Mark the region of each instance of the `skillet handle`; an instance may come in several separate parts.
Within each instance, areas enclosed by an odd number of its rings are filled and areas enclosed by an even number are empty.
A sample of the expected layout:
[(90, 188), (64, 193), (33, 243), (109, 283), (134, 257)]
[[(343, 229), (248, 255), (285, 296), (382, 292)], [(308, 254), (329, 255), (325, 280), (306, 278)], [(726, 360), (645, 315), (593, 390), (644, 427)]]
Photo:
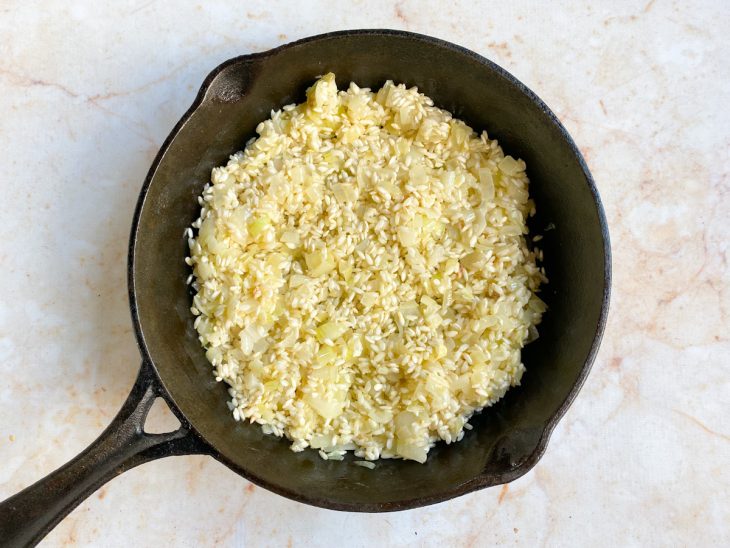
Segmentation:
[(5, 546), (34, 546), (74, 508), (105, 483), (125, 471), (145, 462), (172, 455), (204, 454), (209, 452), (208, 446), (197, 435), (183, 417), (178, 417), (182, 425), (173, 433), (151, 434), (144, 432), (144, 424), (149, 410), (157, 397), (166, 397), (161, 385), (151, 365), (144, 360), (129, 396), (111, 423), (95, 441), (75, 458), (47, 476), (8, 499), (0, 503), (0, 545)]

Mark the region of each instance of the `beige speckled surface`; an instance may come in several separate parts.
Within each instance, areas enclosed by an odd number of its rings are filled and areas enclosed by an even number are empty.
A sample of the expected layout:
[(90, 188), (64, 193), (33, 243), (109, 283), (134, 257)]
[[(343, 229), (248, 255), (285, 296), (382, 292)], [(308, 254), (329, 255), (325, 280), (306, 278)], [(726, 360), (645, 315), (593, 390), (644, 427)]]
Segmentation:
[(480, 1), (449, 2), (445, 9), (437, 2), (311, 2), (307, 9), (272, 0), (193, 5), (173, 10), (171, 3), (139, 0), (102, 7), (87, 3), (46, 2), (41, 10), (21, 1), (0, 2), (0, 160), (3, 197), (0, 284), (4, 288), (0, 318), (0, 498), (5, 498), (68, 460), (94, 439), (118, 409), (132, 383), (139, 360), (126, 304), (125, 255), (133, 205), (152, 157), (212, 66), (234, 55), (266, 49), (300, 37), (343, 28), (388, 27), (419, 31), (460, 43), (498, 62), (538, 93), (562, 119), (587, 157), (606, 207), (614, 248), (614, 297), (604, 344), (583, 392), (556, 431), (541, 464), (509, 487), (487, 490), (429, 508), (390, 515), (346, 515), (303, 506), (256, 488), (208, 457), (179, 457), (144, 465), (111, 482), (80, 506), (45, 541), (45, 546), (173, 546), (388, 545), (484, 546), (492, 543), (553, 546), (730, 545), (730, 316), (730, 280), (727, 237), (730, 227), (730, 11), (726, 2), (607, 2), (512, 3), (505, 9)]

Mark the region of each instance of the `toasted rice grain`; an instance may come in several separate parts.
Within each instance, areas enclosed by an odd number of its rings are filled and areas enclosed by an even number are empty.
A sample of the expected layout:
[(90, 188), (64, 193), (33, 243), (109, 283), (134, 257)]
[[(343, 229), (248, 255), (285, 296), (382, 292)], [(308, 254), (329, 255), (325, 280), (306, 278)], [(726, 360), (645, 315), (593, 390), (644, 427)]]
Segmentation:
[(534, 213), (523, 162), (506, 155), (484, 131), (480, 136), (417, 91), (388, 81), (376, 94), (353, 84), (338, 93), (333, 74), (326, 74), (308, 90), (306, 103), (286, 106), (257, 127), (258, 137), (214, 172), (201, 196), (201, 216), (187, 233), (193, 274), (195, 327), (218, 380), (228, 383), (233, 419), (260, 423), (265, 433), (290, 438), (294, 452), (313, 447), (327, 460), (341, 460), (347, 450), (364, 459), (405, 458), (423, 462), (436, 440), (460, 441), (472, 413), (499, 400), (522, 377), (521, 349), (535, 329), (546, 306), (535, 294), (545, 277), (526, 241), (526, 218)]

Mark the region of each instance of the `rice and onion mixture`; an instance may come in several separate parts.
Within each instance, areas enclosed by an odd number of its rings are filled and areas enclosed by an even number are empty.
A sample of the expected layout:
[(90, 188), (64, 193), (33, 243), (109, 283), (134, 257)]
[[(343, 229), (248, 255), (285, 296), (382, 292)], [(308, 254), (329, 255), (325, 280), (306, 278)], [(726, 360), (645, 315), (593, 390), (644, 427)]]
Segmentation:
[(228, 383), (233, 418), (259, 423), (265, 432), (290, 438), (294, 452), (313, 447), (324, 458), (340, 460), (349, 449), (362, 459), (401, 458), (424, 462), (435, 441), (460, 441), (472, 413), (496, 402), (522, 378), (521, 347), (532, 338), (546, 305), (534, 294), (546, 279), (526, 241), (526, 218), (534, 212), (523, 161), (505, 155), (496, 141), (480, 135), (415, 89), (388, 82), (376, 93), (353, 84), (339, 92), (331, 72), (316, 81), (303, 104), (286, 106), (257, 127), (258, 136), (224, 166), (213, 169), (212, 180), (201, 195), (201, 215), (188, 233), (193, 278), (195, 327), (218, 380)]

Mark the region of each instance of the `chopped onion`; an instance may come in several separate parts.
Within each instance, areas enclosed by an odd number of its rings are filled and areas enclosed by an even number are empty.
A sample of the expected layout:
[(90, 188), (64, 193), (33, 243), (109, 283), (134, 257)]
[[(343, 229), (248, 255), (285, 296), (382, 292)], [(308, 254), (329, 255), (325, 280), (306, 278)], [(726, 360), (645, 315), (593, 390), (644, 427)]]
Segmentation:
[(326, 254), (320, 250), (316, 250), (311, 253), (308, 253), (304, 255), (309, 275), (313, 277), (319, 277), (331, 271), (335, 268), (335, 262), (331, 255)]
[(348, 183), (333, 184), (332, 191), (335, 197), (338, 201), (342, 203), (349, 202), (355, 202), (358, 196), (356, 187), (352, 184)]
[(287, 244), (300, 245), (300, 237), (298, 232), (293, 230), (281, 232), (280, 241)]
[(340, 415), (345, 404), (345, 398), (343, 392), (336, 392), (331, 399), (329, 398), (315, 397), (310, 394), (304, 395), (304, 400), (321, 416), (326, 419), (333, 419)]
[(516, 160), (510, 156), (506, 156), (501, 160), (499, 161), (498, 166), (499, 168), (504, 174), (512, 176), (517, 174), (525, 169), (524, 162)]
[(249, 221), (248, 226), (248, 231), (251, 236), (255, 238), (262, 234), (271, 223), (269, 218), (266, 214), (262, 214)]
[(320, 342), (324, 342), (325, 340), (334, 341), (338, 339), (349, 330), (348, 329), (347, 325), (343, 323), (331, 321), (332, 322), (327, 322), (319, 326), (316, 330), (316, 335)]
[(405, 319), (410, 320), (414, 320), (420, 317), (420, 308), (415, 301), (411, 300), (400, 304), (399, 306), (399, 310)]
[(237, 242), (243, 245), (247, 242), (247, 237), (248, 233), (247, 222), (249, 215), (249, 211), (244, 207), (238, 207), (232, 211), (228, 219), (229, 224), (233, 230), (231, 235)]
[(486, 258), (483, 253), (479, 251), (475, 251), (466, 255), (461, 259), (461, 263), (466, 269), (471, 271), (475, 271), (483, 267), (486, 262)]
[(361, 295), (360, 300), (364, 307), (370, 307), (376, 304), (378, 300), (379, 294), (376, 292), (366, 292)]
[(397, 232), (400, 243), (405, 247), (411, 247), (417, 245), (418, 241), (417, 233), (413, 229), (403, 226), (397, 228)]
[(338, 271), (345, 281), (349, 282), (352, 277), (353, 267), (352, 263), (347, 260), (343, 259), (338, 262)]
[(485, 205), (494, 201), (495, 189), (492, 174), (490, 170), (486, 168), (483, 168), (479, 170), (480, 191), (482, 200), (482, 207), (486, 206)]
[(409, 170), (409, 181), (412, 185), (417, 186), (421, 186), (427, 184), (428, 180), (428, 175), (425, 166), (420, 163), (412, 164)]

